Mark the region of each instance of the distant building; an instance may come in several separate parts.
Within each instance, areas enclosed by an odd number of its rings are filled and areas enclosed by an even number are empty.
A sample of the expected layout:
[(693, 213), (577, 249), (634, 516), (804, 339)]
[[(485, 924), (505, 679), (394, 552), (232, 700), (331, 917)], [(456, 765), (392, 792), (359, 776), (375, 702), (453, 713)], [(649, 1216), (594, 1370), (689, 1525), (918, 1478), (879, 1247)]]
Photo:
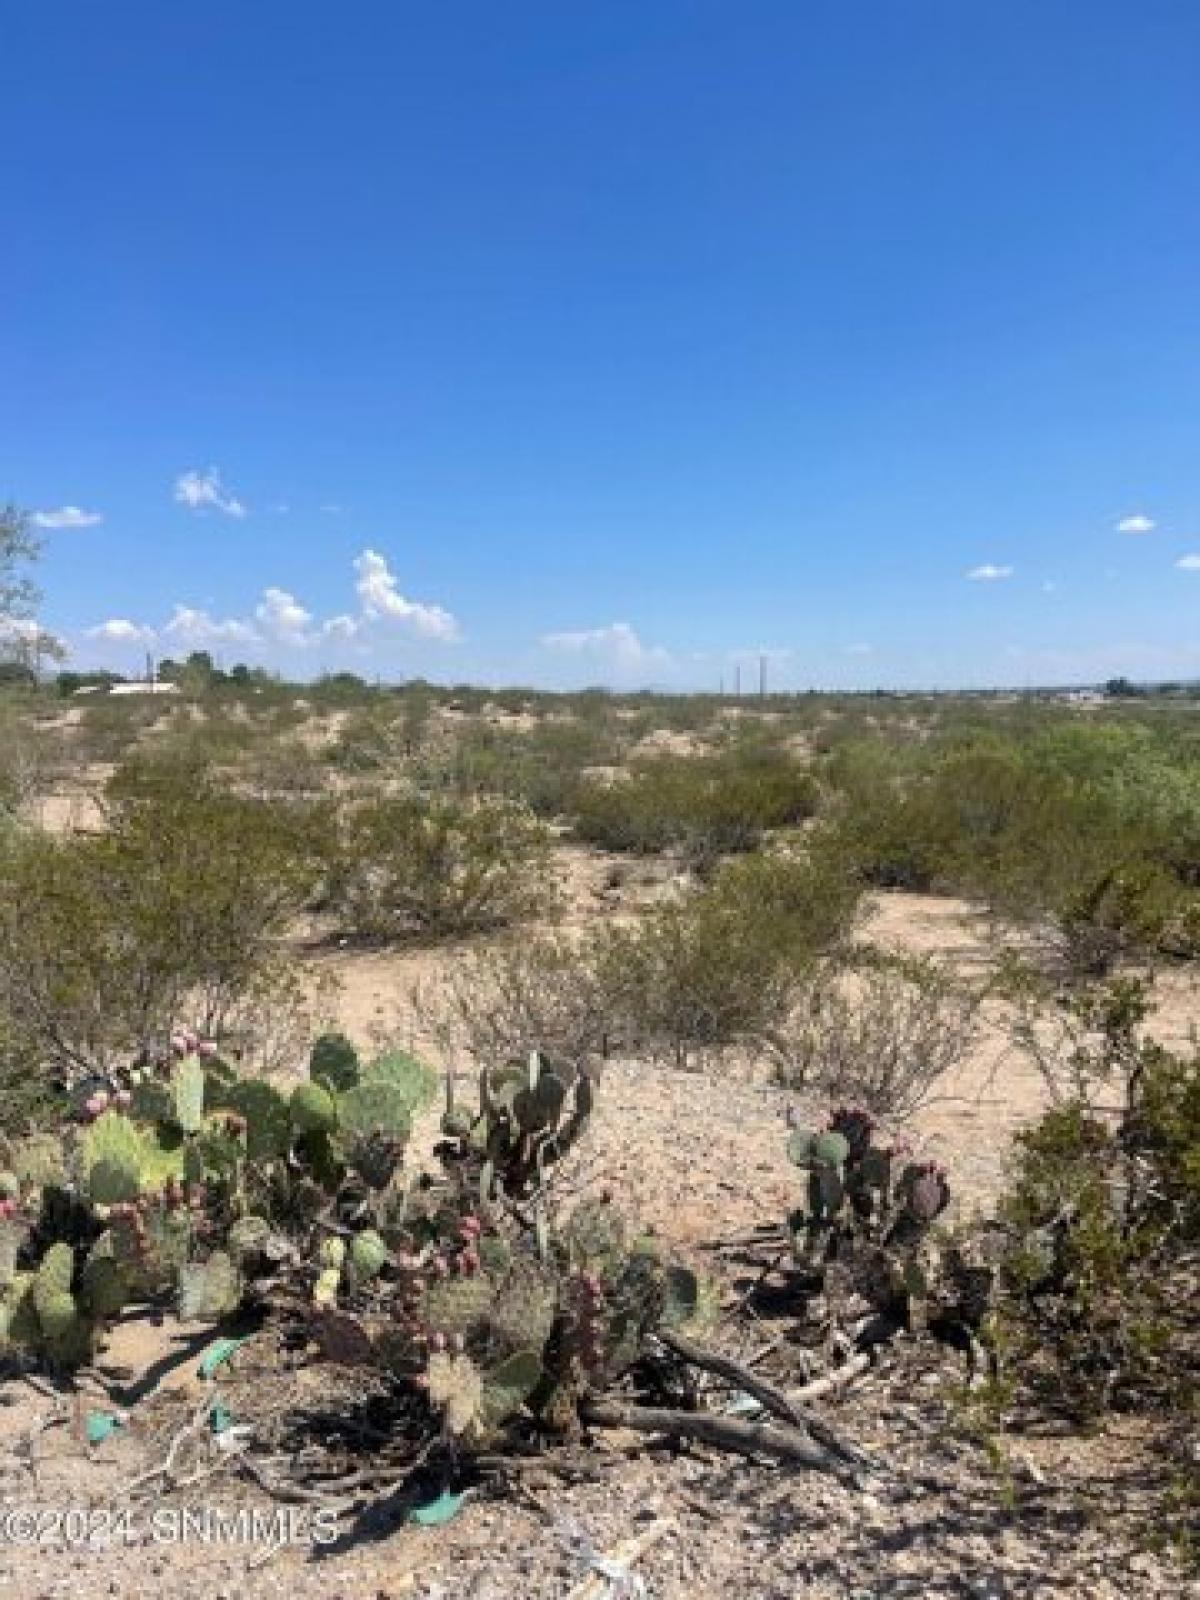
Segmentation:
[(159, 681), (155, 682), (135, 682), (110, 685), (85, 685), (73, 691), (73, 698), (101, 693), (114, 697), (123, 697), (147, 695), (178, 695), (180, 691), (176, 683)]

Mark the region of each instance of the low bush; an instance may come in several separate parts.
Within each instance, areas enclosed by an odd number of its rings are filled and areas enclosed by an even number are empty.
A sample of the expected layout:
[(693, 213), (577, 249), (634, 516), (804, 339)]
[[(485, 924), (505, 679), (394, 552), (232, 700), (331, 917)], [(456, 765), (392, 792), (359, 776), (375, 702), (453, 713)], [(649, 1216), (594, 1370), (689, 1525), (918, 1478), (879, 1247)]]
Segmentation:
[(315, 875), (308, 817), (302, 812), (223, 794), (211, 786), (180, 783), (122, 795), (111, 807), (109, 830), (99, 835), (55, 839), (31, 832), (11, 842), (0, 863), (0, 1008), (18, 1052), (66, 1074), (97, 1070), (116, 1057), (135, 1054), (179, 1015), (189, 1015), (208, 1033), (219, 1033), (251, 999), (259, 1006), (286, 984), (273, 941), (310, 891)]
[(554, 898), (547, 831), (524, 809), (499, 800), (465, 804), (408, 795), (383, 795), (345, 810), (328, 849), (327, 903), (344, 932), (355, 937), (373, 939), (460, 937), (497, 929), (546, 909)]
[(930, 960), (892, 957), (878, 952), (857, 952), (851, 961), (821, 965), (803, 985), (784, 1028), (771, 1042), (779, 1082), (790, 1088), (812, 1090), (831, 1103), (856, 1105), (877, 1116), (908, 1117), (926, 1101), (937, 1084), (965, 1055), (976, 1028), (979, 996)]
[[(1158, 1046), (1141, 1031), (1148, 1004), (1142, 986), (1125, 981), (1072, 997), (1047, 1080), (1060, 1098), (1040, 1122), (1020, 1135), (1012, 1180), (998, 1213), (1009, 1240), (995, 1325), (1011, 1371), (1043, 1402), (1078, 1417), (1092, 1416), (1112, 1407), (1177, 1406), (1192, 1383), (1200, 1325), (1200, 1287), (1196, 1266), (1200, 1229), (1200, 1056), (1181, 1057)], [(1038, 1060), (1046, 1070), (1047, 1052), (1042, 1041)]]
[(796, 825), (816, 813), (818, 788), (810, 773), (785, 755), (769, 750), (712, 757), (665, 757), (637, 764), (627, 780), (611, 782), (593, 781), (582, 786), (575, 798), (573, 818), (576, 834), (585, 841), (612, 850), (646, 854), (677, 847), (699, 861), (754, 848), (766, 830)]
[(562, 934), (542, 934), (503, 942), (465, 955), (440, 981), (435, 992), (422, 998), (421, 1007), (427, 1025), (441, 1040), (447, 1057), (463, 1050), (476, 1062), (525, 1060), (531, 1051), (544, 1048), (552, 1058), (580, 1067), (606, 1054), (614, 1023), (595, 959), (594, 941), (577, 942)]
[(819, 852), (810, 857), (793, 855), (752, 856), (726, 865), (711, 884), (679, 903), (657, 908), (632, 926), (609, 929), (598, 939), (595, 959), (622, 1047), (687, 1066), (694, 1058), (739, 1045), (757, 1046), (776, 1034), (792, 1010), (798, 982), (816, 956), (838, 945), (849, 930), (857, 902), (857, 888), (840, 871), (836, 861)]

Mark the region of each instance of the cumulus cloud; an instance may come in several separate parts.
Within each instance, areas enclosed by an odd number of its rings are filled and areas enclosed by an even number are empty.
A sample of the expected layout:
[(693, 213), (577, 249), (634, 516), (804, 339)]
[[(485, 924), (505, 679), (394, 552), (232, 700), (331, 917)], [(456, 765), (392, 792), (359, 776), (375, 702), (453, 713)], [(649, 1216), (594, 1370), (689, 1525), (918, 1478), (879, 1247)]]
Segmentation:
[(193, 470), (179, 474), (174, 485), (174, 499), (192, 510), (199, 511), (212, 508), (234, 518), (243, 518), (246, 514), (246, 506), (223, 486), (219, 471), (214, 467), (204, 472)]
[(399, 591), (396, 579), (383, 556), (368, 548), (353, 563), (357, 579), (356, 588), (364, 618), (370, 621), (387, 621), (422, 637), (450, 641), (457, 640), (460, 632), (456, 619), (442, 607), (409, 600)]
[(1200, 554), (1194, 553), (1189, 553), (1178, 559), (1175, 564), (1177, 568), (1190, 571), (1200, 571)]
[(351, 640), (357, 637), (361, 629), (361, 620), (348, 614), (340, 614), (326, 620), (322, 626), (322, 634), (327, 638), (341, 640)]
[(171, 618), (165, 626), (163, 632), (185, 644), (199, 647), (214, 643), (230, 643), (247, 644), (260, 642), (260, 636), (253, 625), (241, 619), (216, 619), (204, 610), (177, 603)]
[(304, 645), (312, 642), (313, 637), (309, 630), (314, 618), (289, 592), (277, 587), (267, 587), (254, 613), (266, 636), (288, 645)]
[(312, 647), (322, 642), (350, 644), (360, 653), (402, 631), (429, 640), (450, 641), (460, 638), (457, 620), (442, 607), (410, 600), (402, 594), (385, 558), (373, 550), (364, 550), (353, 564), (359, 608), (320, 619), (288, 589), (276, 584), (265, 587), (250, 615), (219, 618), (204, 608), (177, 601), (168, 620), (157, 631), (117, 617), (87, 630), (88, 638), (127, 643), (159, 637), (176, 646), (199, 648), (218, 646), (252, 647), (260, 651)]
[(1152, 532), (1156, 525), (1155, 521), (1143, 514), (1139, 513), (1127, 516), (1119, 520), (1116, 524), (1116, 531), (1129, 535), (1143, 535)]
[(154, 629), (123, 618), (113, 618), (86, 630), (86, 637), (116, 643), (150, 643), (156, 636)]
[(51, 530), (78, 529), (94, 526), (104, 520), (100, 512), (88, 511), (73, 505), (65, 505), (56, 509), (35, 511), (32, 516), (32, 520), (37, 527)]
[(650, 665), (665, 665), (671, 661), (670, 653), (663, 647), (644, 644), (632, 626), (625, 622), (616, 622), (607, 626), (581, 630), (555, 632), (543, 636), (541, 642), (547, 649), (578, 654), (587, 654), (606, 659), (622, 669), (632, 669)]
[(966, 574), (967, 579), (971, 581), (997, 581), (1011, 578), (1015, 569), (1011, 566), (986, 563), (969, 570)]

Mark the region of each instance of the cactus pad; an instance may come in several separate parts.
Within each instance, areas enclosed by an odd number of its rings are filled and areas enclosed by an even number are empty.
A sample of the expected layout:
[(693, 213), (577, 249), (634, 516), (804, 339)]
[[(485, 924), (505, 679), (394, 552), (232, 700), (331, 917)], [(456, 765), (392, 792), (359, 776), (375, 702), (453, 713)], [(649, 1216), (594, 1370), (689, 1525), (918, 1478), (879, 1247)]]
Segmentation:
[(312, 1081), (321, 1085), (332, 1093), (339, 1093), (354, 1087), (360, 1076), (360, 1064), (356, 1049), (345, 1035), (334, 1032), (322, 1035), (315, 1042), (310, 1055), (309, 1074)]

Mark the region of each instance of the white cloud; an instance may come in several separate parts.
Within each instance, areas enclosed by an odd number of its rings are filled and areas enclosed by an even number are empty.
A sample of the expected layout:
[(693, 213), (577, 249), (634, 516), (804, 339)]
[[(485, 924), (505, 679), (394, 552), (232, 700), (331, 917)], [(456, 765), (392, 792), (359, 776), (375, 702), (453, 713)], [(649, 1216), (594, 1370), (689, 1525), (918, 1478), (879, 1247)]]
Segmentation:
[(1143, 514), (1139, 513), (1124, 517), (1116, 523), (1116, 531), (1129, 535), (1143, 535), (1152, 532), (1156, 525), (1155, 521)]
[(206, 611), (177, 603), (170, 621), (165, 626), (163, 632), (189, 645), (201, 646), (213, 643), (239, 643), (246, 644), (260, 642), (260, 636), (251, 623), (237, 619), (215, 619)]
[(215, 509), (235, 518), (243, 518), (246, 514), (246, 506), (224, 487), (217, 469), (211, 468), (205, 472), (193, 470), (182, 473), (177, 477), (174, 487), (174, 499), (194, 510)]
[(368, 548), (353, 563), (357, 576), (356, 589), (365, 619), (390, 621), (423, 637), (451, 641), (459, 637), (460, 631), (456, 619), (440, 606), (425, 604), (409, 600), (398, 590), (396, 580), (383, 556)]
[(113, 618), (86, 630), (86, 637), (117, 643), (148, 643), (156, 637), (155, 630), (123, 618)]
[(264, 590), (262, 600), (256, 608), (256, 618), (268, 636), (288, 645), (305, 645), (311, 643), (313, 637), (309, 630), (314, 617), (289, 592), (277, 587), (269, 587)]
[(547, 648), (561, 652), (586, 653), (607, 658), (622, 669), (632, 669), (650, 665), (665, 665), (671, 661), (670, 653), (664, 647), (645, 645), (629, 623), (616, 622), (607, 626), (583, 630), (553, 632), (543, 636), (540, 642)]
[(1175, 564), (1177, 568), (1189, 571), (1200, 571), (1200, 554), (1195, 553), (1191, 553), (1183, 556), (1177, 560)]
[(861, 657), (868, 656), (873, 653), (873, 645), (863, 642), (850, 643), (845, 648), (845, 654), (852, 656)]
[(104, 520), (100, 512), (86, 511), (74, 505), (65, 505), (53, 510), (40, 510), (33, 513), (32, 520), (37, 527), (54, 530), (86, 528), (98, 524)]
[(967, 579), (973, 581), (997, 581), (1007, 579), (1013, 575), (1015, 569), (1011, 566), (986, 563), (969, 570), (966, 574)]
[(331, 502), (320, 504), (319, 509), (322, 513), (330, 515), (342, 515), (344, 508), (340, 504)]
[(334, 639), (349, 640), (354, 639), (360, 631), (361, 623), (359, 619), (347, 614), (340, 614), (325, 621), (322, 627), (322, 632), (325, 637)]

